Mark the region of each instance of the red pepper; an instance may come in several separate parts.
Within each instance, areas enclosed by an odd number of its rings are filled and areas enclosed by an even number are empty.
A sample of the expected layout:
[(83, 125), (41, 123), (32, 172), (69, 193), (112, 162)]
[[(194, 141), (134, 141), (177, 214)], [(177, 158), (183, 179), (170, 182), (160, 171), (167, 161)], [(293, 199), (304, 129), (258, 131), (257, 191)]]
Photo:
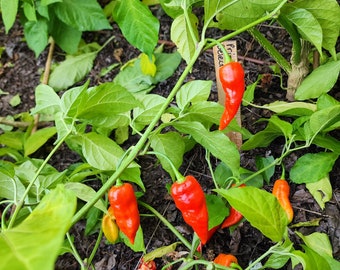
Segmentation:
[(153, 260), (146, 261), (145, 262), (143, 258), (142, 257), (141, 263), (139, 265), (137, 270), (155, 270), (157, 269), (156, 264)]
[(208, 238), (208, 214), (205, 196), (203, 191), (200, 185), (197, 181), (193, 176), (186, 176), (184, 180), (179, 182), (176, 182), (172, 185), (170, 190), (172, 198), (173, 198), (176, 206), (181, 212), (184, 220), (187, 224), (191, 226), (198, 236), (203, 245), (207, 242)]
[(216, 264), (222, 265), (223, 266), (230, 267), (232, 263), (238, 264), (238, 260), (237, 259), (234, 255), (230, 254), (228, 254), (220, 253), (214, 260), (213, 262)]
[(134, 243), (135, 236), (140, 225), (140, 218), (139, 214), (137, 201), (132, 185), (128, 183), (124, 183), (124, 184), (116, 186), (111, 187), (108, 194), (109, 201), (113, 211), (113, 213), (116, 219), (116, 222), (119, 228), (129, 239), (132, 244)]
[[(242, 220), (243, 217), (242, 214), (232, 207), (230, 207), (230, 210), (229, 215), (223, 222), (221, 226), (222, 229), (225, 228), (232, 226), (238, 223)], [(238, 187), (245, 187), (245, 184), (242, 184)]]
[[(220, 225), (218, 225), (212, 228), (208, 231), (208, 236), (207, 243), (210, 239), (214, 234), (220, 227)], [(196, 250), (201, 253), (203, 248), (203, 246), (202, 242), (200, 242)]]
[(285, 211), (287, 215), (289, 223), (293, 220), (294, 213), (289, 198), (290, 191), (290, 187), (287, 181), (283, 179), (279, 179), (275, 181), (273, 188), (272, 193), (278, 200), (280, 204)]
[(245, 88), (244, 70), (242, 66), (239, 62), (230, 62), (225, 64), (219, 68), (219, 79), (221, 83), (223, 89), (225, 93), (225, 107), (224, 112), (221, 118), (220, 123), (219, 130), (225, 129), (236, 114), (240, 106)]

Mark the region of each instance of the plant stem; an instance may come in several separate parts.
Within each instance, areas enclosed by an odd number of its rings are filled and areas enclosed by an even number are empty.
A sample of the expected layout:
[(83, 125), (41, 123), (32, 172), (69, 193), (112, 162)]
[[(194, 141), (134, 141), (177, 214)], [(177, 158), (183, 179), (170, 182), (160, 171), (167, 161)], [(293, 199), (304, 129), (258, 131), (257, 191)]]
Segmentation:
[(208, 27), (211, 22), (215, 17), (218, 13), (222, 12), (223, 10), (239, 1), (240, 0), (235, 0), (233, 1), (229, 3), (228, 3), (217, 10), (209, 17), (211, 18), (208, 18), (205, 22), (202, 30), (201, 37), (202, 40), (205, 39), (205, 34)]
[(148, 204), (144, 203), (145, 202), (138, 201), (138, 203), (150, 211), (160, 220), (174, 233), (177, 237), (189, 250), (191, 249), (191, 245), (179, 232), (168, 220), (161, 215), (158, 211)]
[(88, 264), (91, 265), (93, 259), (99, 247), (102, 237), (103, 233), (102, 228), (101, 228), (94, 247), (87, 261)]
[(252, 267), (256, 265), (259, 262), (270, 254), (273, 253), (273, 249), (274, 249), (278, 246), (282, 244), (282, 242), (279, 242), (277, 243), (273, 246), (271, 247), (263, 254), (254, 261), (246, 268), (243, 270), (248, 270), (253, 269)]
[(175, 175), (176, 179), (176, 180), (180, 182), (183, 181), (183, 175), (181, 175), (181, 174), (176, 168), (173, 163), (167, 156), (162, 153), (154, 151), (149, 151), (145, 153), (148, 154), (153, 154), (157, 156), (158, 155), (159, 155), (166, 159), (170, 165)]
[[(247, 25), (242, 27), (227, 35), (217, 40), (217, 41), (221, 43), (241, 33), (246, 31), (251, 28), (265, 21), (270, 19), (276, 15), (277, 13), (287, 1), (288, 0), (284, 0), (271, 12), (266, 15), (267, 16), (262, 17)], [(209, 44), (203, 49), (206, 50), (213, 47), (215, 45), (211, 44)]]
[(69, 233), (67, 231), (66, 235), (67, 239), (72, 250), (72, 253), (75, 258), (81, 267), (82, 270), (85, 269), (84, 264), (74, 245)]
[(62, 139), (58, 141), (58, 142), (46, 158), (40, 166), (36, 172), (33, 178), (27, 187), (22, 197), (17, 204), (15, 210), (8, 226), (8, 228), (11, 228), (13, 225), (18, 214), (21, 209), (28, 194), (30, 190), (33, 186), (38, 177), (43, 169), (51, 158), (59, 148), (72, 131), (71, 128)]
[(259, 30), (255, 28), (252, 28), (247, 31), (256, 39), (256, 40), (270, 55), (283, 70), (288, 74), (290, 73), (292, 69), (290, 64), (278, 51), (262, 34)]
[(154, 128), (157, 124), (162, 115), (169, 105), (182, 85), (185, 79), (189, 73), (200, 54), (205, 43), (201, 41), (198, 45), (197, 49), (194, 54), (189, 63), (181, 75), (176, 84), (163, 104), (163, 105), (157, 113), (135, 146), (132, 147), (129, 153), (122, 161), (120, 165), (113, 174), (103, 185), (97, 192), (95, 197), (90, 201), (85, 204), (74, 216), (72, 220), (73, 225), (82, 218), (82, 217), (99, 199), (104, 196), (105, 192), (113, 185), (116, 180), (120, 175), (136, 157), (147, 141), (150, 134)]
[[(46, 84), (47, 86), (49, 79), (51, 66), (53, 54), (54, 53), (55, 43), (54, 39), (51, 36), (50, 39), (50, 45), (48, 54), (47, 59), (45, 65), (45, 70), (43, 75), (42, 84)], [(39, 123), (40, 115), (41, 114), (36, 114), (34, 117), (34, 125), (31, 131), (31, 133), (33, 133), (37, 131)]]

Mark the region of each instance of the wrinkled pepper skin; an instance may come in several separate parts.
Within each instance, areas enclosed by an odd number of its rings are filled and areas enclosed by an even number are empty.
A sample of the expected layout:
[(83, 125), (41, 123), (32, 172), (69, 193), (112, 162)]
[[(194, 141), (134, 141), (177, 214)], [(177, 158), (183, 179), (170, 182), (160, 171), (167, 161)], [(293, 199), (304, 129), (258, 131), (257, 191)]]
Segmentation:
[(112, 208), (117, 224), (119, 228), (129, 239), (132, 244), (134, 244), (135, 236), (140, 225), (140, 216), (139, 214), (137, 200), (134, 192), (133, 187), (130, 183), (125, 183), (118, 186), (114, 186), (109, 190), (108, 195), (109, 202)]
[(234, 255), (230, 254), (228, 254), (220, 253), (214, 260), (213, 262), (216, 264), (222, 265), (223, 266), (230, 267), (232, 263), (234, 263), (238, 264), (238, 260), (237, 259)]
[(290, 191), (290, 187), (287, 181), (283, 179), (279, 179), (274, 182), (272, 193), (278, 200), (280, 204), (285, 211), (287, 215), (289, 223), (293, 220), (294, 214), (289, 198)]
[(225, 108), (222, 116), (220, 122), (219, 130), (225, 129), (229, 124), (236, 114), (241, 104), (245, 88), (244, 70), (242, 66), (239, 62), (230, 62), (225, 64), (219, 68), (219, 79), (221, 83), (223, 89), (225, 93)]
[(113, 211), (111, 207), (109, 207), (108, 212), (109, 213), (105, 214), (102, 220), (102, 229), (104, 234), (106, 238), (110, 243), (114, 243), (118, 238), (119, 234), (119, 229), (116, 223), (115, 217), (113, 215)]
[(200, 240), (203, 245), (208, 241), (208, 213), (205, 196), (203, 191), (200, 185), (197, 181), (193, 176), (186, 176), (183, 182), (175, 182), (171, 187), (170, 192), (173, 199), (177, 208), (181, 211), (183, 218), (186, 223), (191, 226), (198, 236)]
[[(230, 207), (230, 210), (229, 215), (223, 222), (221, 226), (222, 230), (224, 228), (230, 227), (238, 223), (242, 220), (243, 216), (242, 214), (232, 207)], [(242, 184), (238, 187), (241, 188), (247, 186), (244, 184)], [(235, 184), (231, 185), (234, 186), (235, 186)]]
[(139, 265), (137, 270), (156, 270), (157, 268), (156, 263), (152, 260), (148, 261), (144, 261), (143, 257)]

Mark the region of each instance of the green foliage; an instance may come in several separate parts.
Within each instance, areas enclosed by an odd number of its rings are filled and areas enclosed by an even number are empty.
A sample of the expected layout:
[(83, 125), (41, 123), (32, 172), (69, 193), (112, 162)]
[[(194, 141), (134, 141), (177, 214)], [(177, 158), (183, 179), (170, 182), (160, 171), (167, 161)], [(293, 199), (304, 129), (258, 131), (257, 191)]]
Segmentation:
[[(51, 269), (59, 253), (65, 233), (80, 219), (86, 219), (86, 234), (99, 232), (101, 212), (107, 213), (106, 192), (118, 179), (135, 183), (140, 201), (147, 190), (142, 179), (138, 156), (154, 154), (172, 180), (179, 179), (186, 153), (198, 144), (203, 149), (213, 181), (206, 184), (206, 198), (209, 215), (209, 229), (220, 225), (232, 206), (243, 215), (245, 220), (275, 244), (245, 269), (253, 269), (265, 259), (263, 268), (280, 269), (290, 262), (292, 269), (299, 264), (305, 269), (338, 269), (340, 264), (332, 257), (332, 248), (327, 234), (315, 233), (306, 236), (296, 232), (304, 243), (297, 249), (287, 232), (287, 215), (275, 197), (262, 187), (270, 183), (278, 165), (282, 165), (287, 157), (299, 150), (307, 150), (306, 154), (300, 156), (286, 174), (292, 183), (305, 185), (323, 210), (332, 195), (330, 173), (340, 153), (340, 143), (333, 133), (340, 128), (340, 102), (329, 95), (337, 82), (340, 70), (335, 47), (339, 32), (339, 7), (335, 0), (259, 1), (161, 0), (159, 7), (172, 18), (171, 38), (177, 47), (177, 52), (164, 54), (162, 46), (156, 48), (160, 26), (155, 10), (136, 0), (111, 0), (104, 9), (94, 0), (67, 0), (15, 1), (1, 0), (2, 19), (7, 33), (13, 25), (16, 15), (20, 13), (27, 43), (37, 56), (45, 49), (51, 37), (66, 54), (66, 58), (53, 69), (48, 85), (40, 84), (35, 89), (36, 106), (28, 113), (6, 119), (25, 121), (25, 125), (14, 128), (1, 124), (0, 156), (5, 158), (0, 163), (0, 203), (4, 206), (1, 223), (0, 243), (1, 269)], [(271, 116), (255, 123), (264, 125), (263, 130), (252, 134), (233, 121), (227, 130), (241, 132), (244, 140), (242, 152), (268, 146), (277, 139), (284, 139), (282, 148), (268, 156), (255, 158), (256, 171), (241, 167), (241, 154), (235, 144), (222, 132), (217, 129), (224, 107), (211, 99), (212, 81), (186, 79), (203, 50), (248, 30), (290, 77), (293, 72), (292, 66), (301, 62), (304, 43), (321, 54), (321, 65), (309, 73), (295, 92), (295, 102), (277, 101), (261, 106), (252, 104), (258, 84), (263, 78), (261, 74), (247, 87), (243, 105), (271, 111)], [(112, 79), (98, 85), (85, 81), (99, 52), (116, 37), (114, 32), (103, 46), (96, 43), (85, 44), (81, 39), (82, 32), (112, 29), (107, 17), (112, 17), (129, 43), (142, 52), (140, 56), (125, 63), (114, 64), (106, 69), (122, 66)], [(291, 65), (255, 27), (266, 20), (280, 23), (293, 40)], [(79, 161), (60, 172), (48, 163), (62, 144), (79, 157)], [(172, 90), (167, 96), (151, 90), (174, 74), (183, 59), (186, 64)], [(173, 225), (157, 212), (152, 211), (179, 239), (189, 250), (188, 259), (192, 259), (198, 243), (195, 236), (191, 246)], [(118, 242), (122, 242), (136, 252), (145, 252), (143, 229), (140, 225), (134, 246), (121, 232)], [(72, 252), (83, 269), (90, 265), (98, 244), (88, 259), (82, 260), (73, 246), (72, 236), (68, 236), (62, 252)], [(209, 27), (219, 28), (212, 32), (226, 29), (232, 31), (218, 40), (205, 36)], [(52, 123), (35, 131), (33, 115)], [(46, 159), (33, 158), (40, 148), (47, 151)], [(177, 244), (156, 251), (164, 255), (165, 250), (175, 250)], [(319, 152), (307, 153), (312, 144), (318, 145)], [(234, 184), (246, 184), (245, 188), (230, 188)], [(203, 257), (193, 261), (207, 265)], [(96, 179), (96, 189), (87, 183)], [(284, 79), (283, 72), (278, 71), (282, 84)], [(79, 208), (75, 214), (76, 198), (79, 202)], [(291, 231), (302, 224), (292, 224)], [(197, 6), (204, 14), (196, 13)], [(208, 189), (211, 183), (216, 189)], [(212, 158), (217, 166), (213, 169)], [(318, 222), (306, 221), (310, 225)]]
[(334, 153), (320, 153), (315, 153), (317, 154), (309, 153), (304, 155), (299, 158), (296, 162), (292, 168), (290, 172), (290, 177), (293, 182), (298, 183), (313, 183), (318, 181), (327, 176), (330, 171), (331, 171), (334, 164), (339, 155)]
[(336, 61), (330, 61), (326, 63), (315, 69), (301, 84), (297, 89), (294, 97), (298, 100), (306, 100), (312, 98), (318, 98), (323, 94), (328, 92), (332, 89), (336, 82), (339, 76), (340, 70), (340, 60)]
[(36, 1), (2, 0), (1, 3), (2, 16), (6, 29), (7, 34), (13, 25), (18, 12), (23, 13), (22, 22), (24, 29), (24, 33), (29, 47), (34, 51), (36, 56), (40, 55), (47, 45), (49, 36), (53, 37), (57, 45), (70, 54), (75, 53), (79, 43), (82, 31), (93, 31), (105, 29), (112, 29), (100, 6), (96, 0), (82, 1), (83, 0), (43, 1)]
[(159, 23), (158, 19), (154, 17), (149, 9), (144, 4), (137, 0), (118, 0), (114, 8), (113, 13), (113, 17), (119, 26), (123, 34), (128, 41), (133, 45), (143, 52), (150, 56), (153, 52), (158, 40)]
[(59, 253), (65, 234), (69, 229), (71, 225), (71, 220), (76, 208), (76, 203), (75, 196), (70, 192), (65, 190), (63, 186), (59, 186), (43, 198), (43, 199), (28, 217), (22, 223), (15, 227), (5, 230), (0, 233), (0, 247), (1, 260), (0, 265), (2, 269), (54, 269), (54, 264)]
[(233, 207), (241, 213), (251, 224), (253, 226), (262, 232), (267, 237), (273, 241), (278, 242), (282, 240), (286, 232), (287, 218), (286, 214), (275, 197), (271, 194), (267, 192), (254, 187), (245, 187), (243, 188), (234, 188), (226, 190), (216, 190), (216, 192), (226, 198), (231, 205)]

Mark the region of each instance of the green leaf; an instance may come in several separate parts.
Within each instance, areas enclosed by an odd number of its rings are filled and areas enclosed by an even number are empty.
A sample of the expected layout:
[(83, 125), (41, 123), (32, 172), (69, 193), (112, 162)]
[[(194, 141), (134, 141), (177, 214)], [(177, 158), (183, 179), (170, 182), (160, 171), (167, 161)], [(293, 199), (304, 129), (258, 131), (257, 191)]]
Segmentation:
[[(257, 169), (260, 170), (266, 167), (274, 162), (274, 157), (272, 156), (268, 156), (270, 157), (256, 157), (255, 160)], [(273, 166), (263, 172), (262, 175), (267, 184), (269, 183), (272, 176), (274, 175), (275, 171), (275, 167)]]
[(289, 20), (296, 26), (298, 31), (301, 36), (301, 37), (310, 42), (316, 47), (320, 54), (322, 54), (322, 41), (323, 35), (321, 26), (318, 21), (313, 15), (312, 13), (307, 10), (303, 8), (297, 8), (289, 11), (286, 15), (288, 20)]
[(146, 190), (143, 182), (141, 178), (141, 172), (138, 164), (134, 163), (132, 163), (129, 167), (124, 170), (121, 175), (120, 174), (121, 179), (128, 179), (129, 182), (132, 182), (136, 184), (145, 192), (145, 190)]
[(318, 110), (321, 110), (330, 107), (338, 105), (340, 105), (340, 101), (337, 100), (333, 97), (328, 94), (323, 94), (318, 98), (317, 102), (317, 106)]
[[(171, 40), (177, 45), (178, 51), (186, 62), (189, 63), (192, 57), (196, 50), (198, 35), (197, 24), (198, 26), (198, 18), (193, 13), (189, 13), (188, 17), (183, 14), (176, 17), (171, 26)], [(190, 30), (190, 25), (193, 31), (192, 33)], [(187, 22), (187, 17), (189, 20)]]
[(321, 96), (321, 95), (330, 91), (336, 83), (339, 76), (340, 68), (340, 60), (336, 61), (331, 61), (324, 64), (315, 69), (303, 80), (301, 84), (297, 89), (295, 93), (295, 99), (300, 100), (307, 100), (313, 98), (317, 98)]
[(219, 196), (214, 195), (210, 194), (206, 194), (206, 199), (209, 217), (209, 229), (211, 229), (221, 224), (224, 220), (229, 214), (229, 209), (226, 205), (226, 202)]
[[(150, 138), (151, 146), (161, 163), (163, 168), (169, 173), (172, 179), (175, 179), (176, 173), (175, 175), (174, 169), (178, 170), (181, 165), (182, 165), (185, 148), (185, 144), (180, 134), (176, 132), (168, 132), (164, 134), (156, 134)], [(169, 163), (169, 159), (174, 167), (174, 168)], [(165, 155), (166, 157), (162, 156)]]
[(153, 260), (156, 258), (162, 258), (163, 256), (175, 251), (178, 244), (180, 244), (180, 242), (175, 242), (170, 245), (166, 246), (162, 246), (153, 250), (152, 251), (148, 253), (143, 256), (144, 260), (144, 261), (148, 261)]
[(0, 134), (0, 144), (4, 145), (11, 148), (18, 150), (22, 150), (23, 148), (24, 137), (24, 133), (20, 131), (13, 131), (11, 132), (6, 132), (2, 134)]
[(48, 127), (46, 128), (40, 129), (34, 133), (32, 134), (25, 140), (24, 145), (24, 155), (27, 156), (33, 153), (39, 149), (42, 146), (52, 137), (56, 134), (56, 128), (54, 127)]
[(306, 187), (319, 205), (321, 209), (325, 209), (325, 203), (331, 200), (333, 194), (332, 193), (332, 188), (329, 177), (328, 175), (318, 181), (313, 183), (308, 183), (307, 182)]
[(36, 105), (34, 109), (33, 109), (31, 113), (34, 114), (38, 113), (49, 114), (54, 114), (60, 111), (61, 109), (61, 105), (60, 98), (50, 86), (43, 84), (41, 84), (36, 87), (35, 92), (35, 101)]
[(254, 227), (261, 231), (263, 235), (275, 242), (281, 241), (283, 239), (286, 232), (287, 216), (285, 212), (274, 195), (266, 191), (251, 186), (247, 186), (243, 188), (220, 189), (214, 190), (219, 194), (228, 200), (231, 206), (240, 212), (250, 223)]
[(66, 115), (73, 118), (77, 115), (79, 107), (79, 103), (81, 100), (82, 96), (86, 91), (88, 88), (89, 81), (87, 81), (84, 85), (76, 87), (69, 89), (62, 95), (61, 100), (61, 104), (62, 112)]
[(179, 108), (182, 110), (190, 103), (194, 104), (203, 101), (207, 101), (209, 97), (212, 84), (212, 81), (195, 80), (187, 83), (183, 85), (177, 93), (176, 96), (176, 102)]
[(332, 257), (333, 256), (332, 251), (332, 246), (329, 239), (328, 235), (324, 233), (316, 232), (312, 233), (308, 235), (304, 235), (296, 230), (296, 233), (304, 242), (307, 246), (315, 251), (321, 255), (324, 255)]
[(317, 108), (315, 104), (304, 102), (291, 102), (279, 101), (275, 101), (272, 103), (263, 105), (262, 107), (266, 109), (270, 110), (281, 115), (290, 116), (294, 116), (311, 115)]
[(181, 117), (181, 121), (200, 122), (205, 125), (209, 126), (212, 124), (216, 124), (217, 126), (220, 122), (220, 119), (224, 109), (221, 105), (215, 102), (207, 101), (203, 101), (201, 102), (195, 103), (191, 106), (186, 111)]
[(335, 46), (338, 39), (340, 27), (340, 10), (339, 3), (335, 0), (322, 0), (322, 2), (319, 0), (300, 0), (298, 1), (294, 1), (291, 5), (295, 6), (294, 7), (306, 9), (308, 11), (316, 18), (322, 29), (322, 46), (331, 53), (332, 57), (336, 60), (336, 55)]
[(102, 170), (112, 171), (116, 170), (116, 166), (122, 157), (124, 153), (123, 149), (119, 146), (112, 140), (102, 135), (92, 132), (82, 135), (83, 141), (82, 148), (83, 154), (88, 163), (95, 168)]
[(179, 53), (175, 52), (176, 53), (157, 53), (155, 54), (156, 60), (157, 71), (152, 84), (156, 84), (165, 80), (174, 74), (175, 71), (179, 65), (181, 61), (181, 57)]
[(317, 252), (308, 246), (302, 245), (303, 249), (305, 250), (306, 268), (303, 269), (315, 269), (332, 270), (330, 267), (330, 266), (325, 258)]
[(128, 41), (131, 44), (149, 56), (151, 56), (156, 45), (158, 40), (159, 22), (157, 18), (153, 16), (149, 8), (142, 3), (138, 0), (126, 0), (122, 1), (117, 1), (114, 8), (113, 17), (119, 26), (124, 36)]
[(291, 169), (290, 173), (290, 177), (291, 181), (298, 184), (307, 183), (313, 183), (318, 181), (327, 176), (330, 171), (331, 171), (334, 164), (338, 157), (338, 154), (326, 152), (321, 152), (319, 153), (309, 153), (304, 155), (299, 158)]
[(71, 220), (76, 208), (76, 198), (71, 192), (66, 190), (60, 185), (45, 196), (29, 216), (21, 223), (17, 226), (2, 232), (0, 235), (0, 266), (1, 269), (19, 269), (24, 270), (43, 269), (50, 270), (54, 269), (54, 265), (57, 258), (64, 239), (65, 234), (69, 229), (71, 225)]
[[(96, 192), (94, 189), (87, 185), (82, 183), (74, 182), (69, 182), (65, 184), (65, 189), (68, 190), (72, 191), (75, 196), (81, 200), (85, 202), (89, 202), (90, 201), (96, 196)], [(104, 203), (102, 199), (99, 199), (93, 206), (105, 213), (107, 210), (107, 208)]]
[(167, 15), (174, 19), (175, 18), (179, 15), (183, 13), (183, 10), (181, 6), (181, 1), (179, 0), (159, 0), (163, 10), (164, 10)]
[(45, 19), (41, 19), (37, 21), (27, 21), (24, 25), (24, 31), (25, 37), (27, 41), (28, 46), (35, 52), (35, 56), (38, 57), (40, 53), (44, 50), (48, 43), (48, 27), (47, 23)]
[(51, 16), (52, 18), (50, 19), (49, 26), (49, 31), (55, 42), (60, 48), (68, 54), (74, 54), (77, 52), (79, 43), (80, 43), (82, 32), (79, 30), (68, 25), (63, 22), (56, 16)]
[(265, 13), (272, 10), (282, 2), (279, 0), (271, 1), (270, 5), (268, 5), (262, 1), (257, 1), (241, 0), (237, 1), (230, 6), (230, 1), (221, 1), (216, 0), (212, 1), (205, 1), (209, 3), (207, 16), (205, 17), (206, 21), (218, 10), (227, 5), (229, 5), (219, 13), (217, 14), (216, 18), (216, 22), (212, 22), (209, 26), (213, 27), (217, 27), (221, 29), (235, 30), (247, 25), (248, 24), (265, 15)]
[(60, 20), (66, 24), (80, 31), (95, 31), (105, 29), (111, 29), (110, 25), (104, 14), (102, 9), (98, 2), (94, 0), (89, 0), (85, 1), (81, 0), (64, 0), (55, 4), (53, 10)]
[[(336, 106), (329, 107), (325, 109), (323, 109), (312, 114), (310, 118), (310, 127), (312, 132), (317, 133), (325, 130), (329, 128), (334, 129), (338, 127), (339, 126), (340, 116), (340, 105), (336, 105)], [(337, 125), (333, 127), (332, 127), (335, 123)]]
[(37, 21), (36, 11), (35, 8), (32, 3), (24, 2), (23, 5), (23, 9), (25, 16), (28, 19), (26, 20), (33, 21)]
[(153, 94), (148, 94), (144, 95), (139, 98), (142, 105), (142, 106), (134, 108), (133, 111), (133, 126), (139, 131), (143, 129), (146, 125), (149, 125), (154, 118), (155, 114), (160, 110), (164, 103), (166, 99), (163, 97), (159, 95)]
[(1, 13), (3, 22), (5, 26), (6, 31), (6, 35), (13, 25), (15, 21), (18, 10), (18, 6), (19, 0), (1, 0), (0, 5)]
[(249, 85), (248, 84), (244, 93), (243, 98), (242, 105), (247, 106), (249, 102), (253, 102), (254, 98), (254, 93), (256, 89), (258, 84), (262, 79), (265, 76), (261, 74), (259, 74), (255, 82)]
[[(91, 52), (82, 54), (75, 56), (68, 55), (66, 59), (57, 66), (50, 75), (49, 84), (52, 87), (57, 91), (64, 89), (66, 89), (71, 86), (83, 79), (89, 72), (92, 68), (93, 62), (97, 55), (97, 51)], [(67, 74), (67, 76), (64, 75)]]
[(270, 256), (263, 267), (263, 269), (282, 269), (285, 264), (287, 263), (291, 256), (290, 251), (294, 250), (293, 245), (293, 244), (289, 238), (286, 238), (284, 243), (281, 245), (275, 247), (272, 254)]
[(337, 154), (340, 155), (340, 141), (331, 136), (327, 134), (323, 135), (319, 135), (319, 134), (314, 138), (313, 143), (313, 144), (317, 145), (323, 148), (328, 149)]
[(7, 173), (5, 174), (1, 169), (0, 171), (0, 197), (3, 198), (10, 200), (15, 201), (19, 198), (23, 198), (22, 197), (25, 191), (25, 186), (21, 183), (20, 179), (16, 176), (13, 177), (8, 175)]
[(222, 162), (218, 164), (214, 172), (214, 177), (219, 187), (224, 188), (226, 188), (228, 184), (228, 180), (233, 176), (232, 172), (228, 166)]
[(41, 5), (46, 6), (57, 2), (61, 2), (64, 0), (41, 0)]
[(76, 117), (80, 119), (84, 119), (91, 123), (98, 125), (100, 123), (102, 118), (115, 118), (116, 115), (122, 113), (127, 112), (136, 107), (140, 105), (139, 101), (128, 91), (123, 87), (117, 84), (111, 82), (107, 82), (95, 87), (89, 89), (81, 95), (81, 99), (78, 104), (78, 109)]
[(213, 155), (222, 161), (229, 166), (235, 176), (239, 175), (240, 160), (240, 156), (236, 146), (226, 135), (219, 131), (215, 131), (211, 132), (204, 127), (201, 123), (197, 122), (190, 122), (178, 121), (172, 124), (174, 127), (181, 132), (189, 134), (194, 138), (194, 140), (208, 150)]
[(268, 120), (269, 122), (267, 126), (264, 130), (258, 132), (243, 144), (241, 148), (244, 150), (248, 150), (259, 147), (265, 147), (267, 146), (276, 138), (283, 135), (287, 138), (291, 136), (292, 132), (292, 125), (289, 123), (280, 119), (280, 118), (275, 115)]
[(178, 66), (181, 60), (180, 54), (176, 52), (171, 54), (163, 53), (155, 53), (156, 60), (155, 62), (157, 69), (156, 74), (153, 78), (152, 76), (143, 74), (140, 67), (140, 59), (137, 59), (133, 64), (126, 67), (114, 78), (114, 82), (124, 87), (133, 93), (138, 92), (149, 92), (154, 85), (165, 80), (172, 75)]

